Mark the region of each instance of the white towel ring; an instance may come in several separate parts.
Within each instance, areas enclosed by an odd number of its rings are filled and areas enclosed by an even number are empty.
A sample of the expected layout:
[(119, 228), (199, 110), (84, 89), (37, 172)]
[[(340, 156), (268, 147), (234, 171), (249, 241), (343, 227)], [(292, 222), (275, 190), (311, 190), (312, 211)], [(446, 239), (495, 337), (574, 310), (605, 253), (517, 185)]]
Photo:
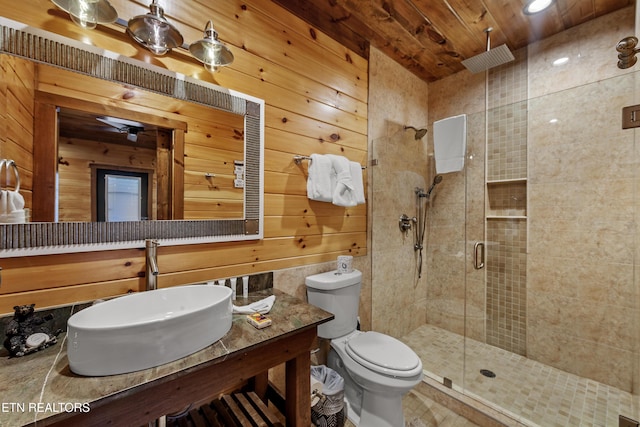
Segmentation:
[(0, 181), (0, 190), (7, 188), (8, 191), (11, 177), (10, 174), (10, 168), (12, 168), (15, 176), (15, 189), (12, 191), (19, 192), (20, 186), (20, 181), (19, 172), (16, 164), (14, 160), (8, 159), (0, 159), (0, 177), (1, 175), (3, 167), (6, 171), (5, 180), (5, 186), (3, 187)]

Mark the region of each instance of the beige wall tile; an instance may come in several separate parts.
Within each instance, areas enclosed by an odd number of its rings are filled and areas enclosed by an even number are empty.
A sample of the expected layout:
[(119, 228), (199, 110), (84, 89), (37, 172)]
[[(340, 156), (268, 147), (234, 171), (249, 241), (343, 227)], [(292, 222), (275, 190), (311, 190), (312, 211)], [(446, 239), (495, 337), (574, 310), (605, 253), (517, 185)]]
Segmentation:
[(429, 84), (429, 95), (430, 123), (448, 117), (458, 115), (464, 113), (468, 115), (479, 112), (484, 112), (485, 108), (485, 73), (474, 74), (467, 72), (462, 72)]
[(431, 180), (426, 137), (416, 141), (414, 131), (404, 131), (403, 126), (426, 127), (429, 118), (427, 106), (428, 86), (372, 47), (370, 63), (369, 130), (371, 158), (378, 160), (378, 165), (371, 167), (371, 181), (373, 189), (371, 239), (372, 285), (371, 289), (372, 329), (397, 337), (401, 337), (426, 321), (426, 277), (418, 278), (418, 258), (414, 246), (413, 230), (403, 235), (397, 223), (402, 213), (412, 217), (416, 215), (415, 187), (425, 188)]
[[(568, 89), (633, 72), (633, 69), (622, 70), (618, 68), (615, 47), (618, 41), (625, 37), (635, 34), (634, 27), (634, 7), (628, 7), (563, 32), (557, 35), (529, 45), (529, 99), (552, 93), (556, 93)], [(562, 57), (569, 57), (569, 62), (561, 66), (554, 66), (551, 62)]]

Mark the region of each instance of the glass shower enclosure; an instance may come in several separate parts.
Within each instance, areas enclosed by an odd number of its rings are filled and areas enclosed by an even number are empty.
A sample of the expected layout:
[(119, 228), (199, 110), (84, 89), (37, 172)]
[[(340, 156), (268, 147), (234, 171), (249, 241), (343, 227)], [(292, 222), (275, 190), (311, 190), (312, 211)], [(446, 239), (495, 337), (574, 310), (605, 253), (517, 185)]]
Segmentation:
[[(400, 240), (389, 239), (401, 207), (413, 217), (414, 187), (428, 187), (434, 176), (432, 131), (425, 136), (426, 149), (400, 130), (372, 142), (372, 158), (381, 162), (370, 170), (373, 193), (372, 239), (373, 313), (384, 312), (391, 303), (390, 318), (372, 325), (374, 329), (399, 335), (422, 357), (427, 380), (439, 383), (475, 402), (531, 426), (566, 425), (618, 426), (620, 416), (640, 421), (640, 283), (637, 276), (640, 164), (637, 129), (622, 129), (622, 108), (640, 103), (639, 66), (625, 70), (616, 68), (616, 41), (635, 32), (633, 6), (599, 18), (514, 52), (516, 60), (474, 78), (458, 75), (437, 83), (439, 96), (449, 90), (451, 102), (464, 107), (453, 112), (445, 101), (429, 103), (429, 130), (434, 121), (456, 114), (467, 114), (467, 156), (464, 171), (445, 174), (433, 193), (428, 208), (422, 277), (418, 277), (411, 234)], [(394, 268), (381, 268), (393, 258)], [(421, 315), (411, 307), (425, 307)], [(485, 98), (477, 103), (478, 92)], [(414, 151), (404, 150), (414, 144)]]
[[(617, 425), (620, 416), (638, 420), (640, 289), (637, 278), (638, 166), (637, 130), (622, 128), (622, 108), (640, 103), (636, 70), (618, 70), (612, 47), (624, 32), (617, 24), (633, 29), (633, 8), (628, 8), (532, 45), (515, 53), (516, 61), (485, 73), (485, 109), (469, 115), (467, 166), (459, 176), (448, 180), (454, 188), (443, 188), (433, 203), (427, 274), (427, 323), (454, 333), (452, 340), (463, 340), (464, 356), (462, 373), (436, 369), (433, 376), (445, 378), (465, 394), (528, 425)], [(439, 228), (464, 228), (464, 241), (457, 244), (445, 240)], [(450, 193), (464, 192), (464, 203), (457, 206)], [(447, 320), (445, 315), (458, 316), (463, 304), (463, 326), (457, 319)], [(483, 257), (484, 268), (477, 269), (477, 256)], [(451, 213), (464, 208), (464, 218)], [(477, 243), (483, 244), (485, 251), (477, 251)], [(432, 301), (440, 301), (433, 314)], [(459, 286), (464, 286), (464, 296), (460, 298)], [(605, 45), (601, 41), (604, 36), (612, 42)]]

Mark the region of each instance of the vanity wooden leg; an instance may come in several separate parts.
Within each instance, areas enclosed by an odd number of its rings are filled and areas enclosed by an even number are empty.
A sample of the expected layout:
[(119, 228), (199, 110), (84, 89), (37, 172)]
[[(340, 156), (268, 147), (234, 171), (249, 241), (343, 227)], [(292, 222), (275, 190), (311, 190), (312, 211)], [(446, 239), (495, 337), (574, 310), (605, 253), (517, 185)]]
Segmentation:
[(268, 380), (268, 370), (253, 377), (251, 383), (253, 390), (256, 394), (262, 401), (266, 403), (267, 398)]
[(306, 353), (286, 362), (286, 412), (287, 426), (307, 427), (311, 425), (310, 381), (310, 353)]

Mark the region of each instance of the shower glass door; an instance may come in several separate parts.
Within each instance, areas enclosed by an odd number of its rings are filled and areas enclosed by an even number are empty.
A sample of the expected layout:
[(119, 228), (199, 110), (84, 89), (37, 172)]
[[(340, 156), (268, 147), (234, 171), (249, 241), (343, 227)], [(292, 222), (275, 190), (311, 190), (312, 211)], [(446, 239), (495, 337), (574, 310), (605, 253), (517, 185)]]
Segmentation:
[[(491, 375), (481, 356), (480, 344), (486, 342), (486, 266), (489, 249), (485, 231), (486, 165), (486, 115), (484, 110), (467, 114), (467, 153), (463, 170), (445, 174), (429, 206), (426, 270), (427, 280), (427, 323), (424, 327), (426, 352), (421, 355), (429, 384), (440, 383), (459, 393), (473, 395), (473, 390), (467, 384), (469, 373), (482, 371)], [(435, 165), (432, 161), (431, 169), (435, 171)]]
[[(430, 204), (423, 198), (416, 200), (416, 188), (426, 193), (435, 181), (433, 163), (428, 153), (429, 136), (416, 140), (414, 131), (405, 131), (400, 123), (388, 135), (372, 140), (371, 155), (374, 165), (369, 168), (368, 176), (372, 191), (371, 201), (374, 213), (372, 217), (371, 274), (372, 320), (372, 329), (401, 339), (417, 353), (423, 362), (425, 374), (441, 383), (446, 378), (457, 386), (462, 384), (464, 317), (464, 280), (465, 250), (464, 177), (462, 173), (445, 175), (440, 183), (434, 186), (430, 195)], [(420, 251), (415, 249), (416, 239), (417, 216), (421, 216), (426, 228), (421, 260)], [(445, 324), (458, 332), (453, 340), (445, 329)], [(407, 227), (402, 230), (400, 217), (407, 216)], [(418, 209), (417, 203), (422, 203), (422, 216)], [(447, 223), (450, 218), (455, 218), (456, 224)]]
[[(640, 421), (639, 398), (640, 287), (636, 273), (639, 175), (638, 130), (622, 128), (622, 107), (640, 104), (639, 69), (618, 70), (614, 46), (619, 39), (633, 33), (633, 8), (627, 8), (516, 51), (514, 62), (486, 72), (486, 110), (477, 116), (469, 115), (470, 160), (466, 168), (465, 198), (466, 202), (465, 333), (463, 393), (528, 425), (592, 425), (617, 426), (620, 415)], [(478, 240), (485, 243), (485, 268), (474, 270), (473, 247)], [(482, 145), (472, 141), (475, 134), (483, 134)], [(567, 58), (559, 65), (552, 65), (553, 60)], [(483, 167), (476, 167), (476, 160), (482, 158)]]

